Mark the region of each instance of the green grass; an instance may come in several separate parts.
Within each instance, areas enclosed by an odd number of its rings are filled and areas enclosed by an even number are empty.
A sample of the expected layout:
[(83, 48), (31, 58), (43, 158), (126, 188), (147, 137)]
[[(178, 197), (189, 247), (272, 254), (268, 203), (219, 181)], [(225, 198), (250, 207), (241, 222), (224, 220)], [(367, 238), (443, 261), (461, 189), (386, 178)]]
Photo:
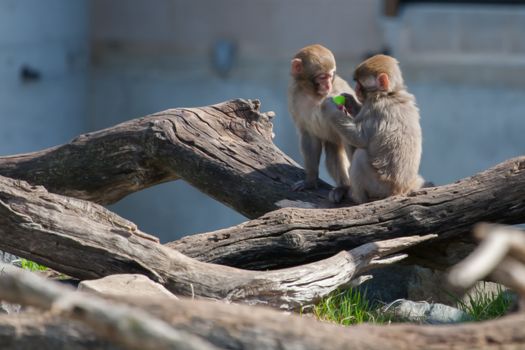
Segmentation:
[(343, 325), (352, 325), (366, 322), (382, 324), (390, 322), (391, 316), (387, 313), (380, 312), (380, 307), (376, 305), (372, 305), (366, 298), (366, 293), (362, 293), (354, 289), (344, 289), (335, 291), (314, 306), (313, 313), (318, 319), (334, 322)]
[(48, 268), (35, 262), (22, 258), (20, 260), (21, 267), (26, 270), (33, 271), (46, 271)]
[(498, 318), (504, 315), (508, 310), (512, 302), (512, 299), (509, 294), (504, 291), (502, 287), (498, 287), (496, 291), (488, 292), (478, 289), (474, 290), (467, 298), (466, 300), (457, 300), (457, 307), (467, 313), (471, 317), (473, 321), (483, 321)]
[[(382, 305), (370, 303), (366, 298), (366, 294), (354, 289), (345, 289), (343, 290), (337, 290), (321, 300), (313, 309), (313, 313), (316, 318), (320, 320), (328, 321), (343, 325), (351, 325), (363, 323), (387, 324), (393, 322), (401, 322), (394, 319), (394, 315), (390, 312), (382, 311)], [(457, 307), (467, 313), (470, 317), (470, 321), (481, 321), (498, 318), (504, 315), (507, 311), (512, 301), (508, 294), (502, 288), (498, 288), (495, 292), (488, 292), (478, 289), (471, 293), (466, 301), (462, 301), (456, 298)]]

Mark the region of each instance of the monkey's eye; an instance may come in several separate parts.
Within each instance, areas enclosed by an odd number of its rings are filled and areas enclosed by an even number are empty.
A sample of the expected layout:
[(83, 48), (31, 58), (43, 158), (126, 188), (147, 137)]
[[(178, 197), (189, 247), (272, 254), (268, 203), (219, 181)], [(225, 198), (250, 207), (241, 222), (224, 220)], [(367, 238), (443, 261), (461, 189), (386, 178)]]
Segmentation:
[(317, 75), (316, 79), (323, 80), (330, 79), (331, 77), (331, 75), (326, 73), (325, 74), (321, 74)]

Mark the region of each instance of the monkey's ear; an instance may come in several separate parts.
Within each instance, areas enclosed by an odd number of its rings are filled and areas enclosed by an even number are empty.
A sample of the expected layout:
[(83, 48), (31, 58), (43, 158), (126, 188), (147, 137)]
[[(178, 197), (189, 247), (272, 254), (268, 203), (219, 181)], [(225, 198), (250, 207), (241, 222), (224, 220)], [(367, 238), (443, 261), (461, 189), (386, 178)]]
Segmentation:
[(389, 87), (390, 83), (388, 75), (385, 73), (380, 73), (377, 77), (377, 86), (378, 86), (380, 90), (387, 91), (389, 91)]
[(303, 64), (301, 59), (299, 58), (293, 58), (291, 62), (291, 74), (294, 76), (300, 75), (303, 71)]

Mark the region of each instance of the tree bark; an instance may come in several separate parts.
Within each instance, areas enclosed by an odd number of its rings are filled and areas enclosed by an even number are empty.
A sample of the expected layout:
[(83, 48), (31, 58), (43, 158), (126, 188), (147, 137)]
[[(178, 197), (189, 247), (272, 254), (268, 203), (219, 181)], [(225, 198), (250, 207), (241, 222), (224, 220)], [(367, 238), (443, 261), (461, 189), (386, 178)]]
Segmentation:
[(47, 310), (52, 310), (54, 314), (60, 315), (68, 319), (78, 320), (85, 324), (103, 338), (131, 350), (168, 350), (172, 349), (189, 350), (216, 350), (215, 346), (188, 332), (175, 329), (167, 323), (152, 316), (141, 309), (120, 303), (111, 302), (97, 296), (77, 292), (73, 288), (49, 281), (44, 278), (27, 271), (2, 264), (2, 274), (0, 274), (0, 298), (9, 302), (21, 304)]
[(471, 245), (450, 248), (451, 239), (456, 238), (471, 242), (469, 233), (475, 224), (482, 221), (499, 223), (516, 224), (525, 222), (525, 157), (517, 157), (476, 175), (449, 185), (423, 189), (406, 197), (397, 196), (359, 206), (334, 209), (310, 209), (288, 208), (266, 214), (260, 218), (226, 229), (186, 237), (166, 245), (201, 261), (252, 269), (269, 269), (300, 264), (320, 259), (369, 242), (411, 235), (435, 234), (439, 236), (441, 249), (451, 256), (436, 254), (434, 241), (410, 249), (410, 254), (426, 265), (434, 267), (448, 267), (462, 258), (470, 251)]
[(295, 202), (299, 205), (313, 207), (330, 205), (325, 199), (329, 186), (322, 182), (320, 191), (293, 192), (290, 188), (293, 183), (304, 178), (304, 171), (272, 143), (272, 113), (261, 113), (259, 100), (233, 100), (216, 105), (198, 108), (187, 108), (171, 109), (142, 118), (132, 120), (107, 129), (78, 136), (70, 143), (33, 153), (4, 157), (0, 157), (0, 175), (24, 180), (34, 185), (43, 185), (51, 192), (104, 204), (113, 203), (133, 192), (167, 181), (182, 179), (219, 201), (248, 217), (253, 218)]
[[(361, 325), (349, 327), (342, 327), (318, 321), (308, 316), (288, 315), (267, 308), (219, 303), (210, 301), (181, 299), (177, 300), (161, 298), (154, 300), (119, 298), (118, 303), (124, 303), (146, 310), (150, 315), (168, 323), (179, 332), (185, 332), (201, 338), (219, 348), (230, 349), (302, 349), (306, 350), (329, 349), (390, 349), (394, 350), (429, 349), (515, 349), (525, 347), (525, 314), (519, 313), (493, 321), (439, 326), (428, 326), (399, 324), (387, 325)], [(71, 349), (66, 342), (73, 341), (74, 349), (85, 349), (84, 343), (100, 343), (112, 349), (111, 345), (94, 336), (90, 327), (80, 327), (77, 322), (71, 322), (69, 318), (70, 314), (62, 311), (61, 300), (57, 298), (58, 308), (53, 308), (52, 314), (46, 314), (42, 317), (21, 314), (13, 317), (0, 316), (0, 340), (6, 339), (2, 349), (35, 349), (35, 343), (44, 345), (38, 349), (51, 349), (50, 342), (57, 349)], [(74, 306), (74, 300), (91, 299), (90, 295), (79, 294), (70, 301)], [(37, 294), (49, 288), (32, 288)], [(86, 303), (81, 302), (81, 307), (75, 311), (86, 311), (85, 307)], [(51, 301), (45, 300), (37, 304), (43, 307)], [(48, 337), (44, 336), (43, 331), (51, 332)], [(76, 320), (84, 320), (81, 314)], [(23, 302), (22, 293), (17, 294)]]
[[(514, 349), (525, 345), (525, 314), (521, 313), (494, 321), (436, 327), (432, 326), (399, 325), (381, 326), (363, 325), (351, 327), (339, 327), (295, 315), (285, 315), (265, 308), (226, 304), (207, 301), (163, 299), (154, 300), (118, 298), (118, 302), (111, 303), (96, 296), (76, 292), (24, 271), (14, 272), (8, 269), (0, 277), (0, 298), (44, 309), (52, 309), (54, 317), (38, 319), (31, 325), (53, 330), (52, 337), (59, 340), (73, 338), (67, 329), (63, 337), (58, 335), (67, 319), (78, 320), (90, 326), (82, 332), (89, 335), (89, 328), (101, 336), (132, 349), (140, 347), (137, 342), (128, 342), (141, 334), (148, 347), (147, 333), (142, 330), (142, 322), (147, 323), (150, 330), (155, 323), (168, 323), (159, 340), (176, 338), (182, 344), (175, 344), (175, 348), (186, 345), (190, 348), (202, 339), (213, 347), (235, 349), (274, 349), (278, 348), (309, 349), (377, 349), (387, 347), (391, 349), (441, 349), (446, 348), (469, 349)], [(12, 330), (20, 338), (32, 333), (23, 328)], [(0, 337), (10, 331), (4, 327), (0, 316)], [(123, 319), (131, 316), (134, 320), (129, 328)], [(183, 334), (190, 334), (184, 339), (179, 336)], [(157, 342), (155, 349), (163, 345)], [(28, 323), (18, 322), (26, 327)], [(122, 301), (133, 307), (125, 306)], [(64, 321), (57, 320), (59, 315)], [(148, 310), (147, 314), (140, 310)]]
[(511, 227), (499, 225), (487, 224), (478, 224), (474, 230), (474, 234), (481, 242), (474, 252), (468, 257), (451, 269), (448, 279), (453, 286), (465, 289), (472, 287), (477, 281), (485, 278), (490, 275), (491, 279), (504, 285), (519, 293), (522, 297), (525, 296), (525, 231)]
[(34, 312), (28, 312), (18, 315), (12, 315), (0, 314), (0, 342), (2, 350), (91, 350), (95, 349), (100, 350), (124, 350), (124, 348), (115, 346), (109, 342), (98, 337), (81, 323), (65, 319), (49, 313), (45, 314)]
[(341, 286), (347, 285), (359, 274), (382, 263), (395, 262), (389, 256), (432, 237), (406, 237), (365, 245), (312, 264), (283, 270), (261, 272), (244, 270), (200, 262), (155, 242), (130, 223), (97, 204), (49, 193), (43, 187), (33, 187), (23, 181), (0, 177), (0, 249), (35, 261), (71, 276), (81, 279), (97, 278), (117, 273), (140, 273), (163, 285), (175, 294), (190, 296), (194, 294), (203, 297), (256, 304), (260, 303), (284, 309), (296, 309), (306, 304), (310, 304)]
[(390, 349), (394, 350), (427, 349), (514, 349), (525, 346), (525, 315), (521, 313), (482, 323), (470, 323), (438, 326), (401, 324), (379, 325), (364, 324), (350, 327), (343, 327), (324, 322), (320, 322), (308, 316), (283, 315), (266, 308), (241, 305), (228, 305), (200, 300), (192, 302), (182, 299), (171, 303), (154, 306), (152, 301), (141, 305), (150, 312), (180, 329), (194, 332), (219, 347), (223, 344), (232, 344), (231, 349), (292, 349), (294, 345), (299, 349)]
[[(282, 207), (325, 208), (331, 205), (325, 200), (328, 187), (325, 183), (319, 191), (291, 192), (291, 184), (304, 177), (304, 171), (271, 143), (271, 113), (260, 113), (258, 101), (231, 100), (214, 106), (169, 110), (126, 122), (108, 129), (79, 136), (68, 144), (34, 153), (0, 158), (0, 174), (43, 185), (52, 192), (103, 203), (111, 203), (134, 191), (163, 182), (181, 178), (211, 196), (250, 218), (256, 217)], [(470, 236), (465, 235), (477, 221), (487, 221), (511, 224), (525, 222), (525, 204), (524, 157), (519, 157), (454, 184), (422, 190), (407, 197), (395, 197), (365, 205), (328, 211), (291, 209), (271, 213), (259, 219), (231, 228), (185, 238), (169, 245), (199, 260), (252, 269), (280, 268), (317, 260), (371, 241), (417, 234), (437, 233), (441, 239), (410, 250), (411, 260), (428, 267), (446, 268), (463, 258), (474, 246)]]

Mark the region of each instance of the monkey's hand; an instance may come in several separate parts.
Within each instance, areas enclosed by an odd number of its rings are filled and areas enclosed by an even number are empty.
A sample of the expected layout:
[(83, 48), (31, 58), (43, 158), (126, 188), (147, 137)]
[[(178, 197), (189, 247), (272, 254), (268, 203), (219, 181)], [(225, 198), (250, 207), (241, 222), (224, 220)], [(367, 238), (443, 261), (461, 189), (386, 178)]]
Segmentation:
[(326, 98), (321, 105), (321, 111), (324, 117), (327, 118), (337, 118), (344, 117), (348, 116), (348, 114), (345, 106), (341, 106), (336, 104), (332, 99), (333, 98)]
[(312, 189), (317, 189), (318, 187), (318, 183), (317, 179), (313, 180), (300, 180), (293, 184), (291, 189), (295, 192), (300, 191)]
[(321, 110), (323, 117), (327, 123), (331, 124), (334, 129), (339, 133), (345, 142), (357, 148), (365, 148), (368, 144), (368, 138), (364, 133), (360, 124), (355, 119), (344, 112), (338, 109), (336, 104), (329, 99), (326, 99), (321, 106)]
[(346, 110), (350, 115), (354, 117), (358, 114), (361, 109), (361, 104), (357, 101), (353, 95), (346, 93), (342, 93), (341, 95), (345, 97), (345, 102), (344, 107), (345, 105)]

